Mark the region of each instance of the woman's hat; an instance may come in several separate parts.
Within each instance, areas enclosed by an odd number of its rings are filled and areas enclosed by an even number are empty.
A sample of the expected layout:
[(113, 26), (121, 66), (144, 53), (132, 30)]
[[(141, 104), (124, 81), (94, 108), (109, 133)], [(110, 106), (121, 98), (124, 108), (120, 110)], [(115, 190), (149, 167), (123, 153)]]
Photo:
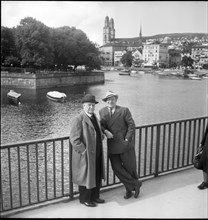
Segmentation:
[(98, 103), (95, 99), (95, 96), (90, 94), (86, 94), (83, 99), (82, 102), (83, 103), (84, 103), (88, 102), (97, 104)]
[(111, 91), (107, 91), (106, 95), (102, 100), (106, 102), (108, 98), (110, 98), (114, 96), (117, 98), (118, 98), (118, 95)]

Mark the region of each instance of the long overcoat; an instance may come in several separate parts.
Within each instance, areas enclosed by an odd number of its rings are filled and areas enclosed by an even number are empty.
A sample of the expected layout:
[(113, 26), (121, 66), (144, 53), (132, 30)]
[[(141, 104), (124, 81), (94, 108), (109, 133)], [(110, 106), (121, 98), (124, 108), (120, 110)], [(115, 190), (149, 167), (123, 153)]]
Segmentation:
[(202, 139), (201, 144), (203, 147), (202, 158), (201, 156), (200, 163), (200, 169), (204, 171), (204, 172), (208, 174), (208, 124), (206, 127), (205, 133), (203, 135)]
[[(108, 107), (101, 108), (99, 112), (101, 125), (103, 131), (106, 129), (110, 131), (113, 135), (114, 137), (111, 139), (107, 139), (108, 152), (111, 154), (120, 154), (134, 148), (135, 146), (135, 124), (131, 114), (128, 108), (127, 107), (123, 107), (116, 105), (115, 111), (113, 115), (111, 117), (109, 113)], [(125, 141), (125, 139), (127, 139), (130, 141)]]
[[(72, 179), (73, 183), (78, 184), (76, 185), (84, 186), (89, 189), (96, 187), (96, 132), (92, 123), (90, 119), (83, 110), (78, 116), (73, 119), (71, 128), (70, 133), (70, 142), (72, 146)], [(101, 178), (105, 180), (104, 165), (104, 160), (103, 145), (102, 148), (102, 161)], [(102, 135), (101, 139), (103, 140), (104, 136), (101, 130), (100, 122), (96, 117), (100, 130), (101, 135)]]

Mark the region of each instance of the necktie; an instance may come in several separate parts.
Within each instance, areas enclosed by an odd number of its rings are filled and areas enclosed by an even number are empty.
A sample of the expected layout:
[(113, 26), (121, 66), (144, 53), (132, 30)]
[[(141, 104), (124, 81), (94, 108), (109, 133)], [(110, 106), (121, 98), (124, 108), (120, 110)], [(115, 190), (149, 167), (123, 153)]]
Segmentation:
[(110, 116), (111, 118), (113, 114), (112, 110), (113, 112), (113, 108), (109, 108)]

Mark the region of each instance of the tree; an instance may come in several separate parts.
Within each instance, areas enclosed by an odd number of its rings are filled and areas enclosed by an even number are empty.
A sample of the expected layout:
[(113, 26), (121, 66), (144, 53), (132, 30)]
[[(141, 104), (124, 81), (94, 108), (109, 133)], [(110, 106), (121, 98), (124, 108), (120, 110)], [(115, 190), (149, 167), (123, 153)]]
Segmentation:
[(186, 56), (186, 55), (182, 57), (182, 61), (181, 62), (182, 66), (187, 67), (189, 66), (190, 67), (194, 66), (193, 65), (194, 60), (189, 56)]
[(208, 63), (204, 63), (206, 64), (202, 64), (204, 65), (202, 66), (204, 69), (208, 69)]
[(87, 70), (100, 69), (101, 63), (101, 61), (97, 55), (98, 54), (92, 53), (88, 53), (86, 57), (86, 63), (85, 65)]
[(182, 43), (182, 53), (187, 53), (191, 54), (192, 47), (197, 44), (194, 42), (188, 42), (186, 41)]
[(14, 57), (12, 54), (11, 56), (7, 56), (4, 61), (5, 66), (10, 66), (11, 65), (15, 67), (16, 65), (16, 67), (19, 66), (20, 66), (20, 61), (18, 57)]
[(18, 49), (19, 49), (22, 60), (23, 65), (27, 64), (32, 66), (36, 66), (36, 67), (52, 65), (53, 61), (53, 55), (52, 51), (51, 42), (50, 29), (42, 23), (31, 17), (26, 17), (20, 21), (20, 25), (17, 26), (16, 31), (16, 44)]
[[(2, 36), (1, 40), (2, 44), (1, 50), (5, 53), (2, 53), (2, 62), (6, 60), (6, 64), (13, 62), (18, 63), (24, 66), (25, 65), (29, 67), (48, 67), (53, 69), (56, 67), (67, 70), (69, 65), (74, 66), (74, 72), (78, 65), (85, 65), (89, 69), (97, 68), (99, 70), (101, 62), (98, 57), (99, 53), (98, 46), (89, 40), (84, 32), (74, 27), (70, 28), (71, 27), (66, 26), (59, 28), (49, 28), (39, 21), (31, 17), (26, 17), (20, 21), (20, 25), (18, 25), (16, 29), (11, 30), (7, 28), (3, 29), (2, 27)], [(18, 52), (19, 56), (17, 56), (17, 60), (15, 54), (10, 51)]]
[[(14, 59), (16, 61), (19, 60), (19, 56), (15, 44), (14, 29), (9, 28), (1, 26), (1, 63), (4, 63), (4, 65), (10, 66), (11, 62), (12, 64)], [(6, 59), (6, 63), (5, 61)]]
[(71, 28), (66, 26), (65, 27), (57, 28), (53, 30), (52, 39), (54, 51), (54, 60), (57, 65), (61, 65), (61, 64), (66, 67), (69, 65), (73, 65), (74, 67), (74, 72), (78, 66), (81, 65), (85, 65), (90, 68), (98, 67), (99, 65), (98, 54), (98, 50), (95, 45), (91, 42), (89, 40), (84, 32), (74, 27)]
[(132, 65), (133, 58), (132, 53), (131, 51), (128, 51), (122, 55), (121, 59), (121, 63), (126, 67), (131, 67)]

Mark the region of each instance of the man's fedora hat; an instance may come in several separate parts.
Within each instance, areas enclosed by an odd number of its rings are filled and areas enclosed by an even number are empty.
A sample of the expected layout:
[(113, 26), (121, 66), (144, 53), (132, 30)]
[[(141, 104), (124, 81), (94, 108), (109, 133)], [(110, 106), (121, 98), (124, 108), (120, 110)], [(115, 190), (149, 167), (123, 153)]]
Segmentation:
[(118, 98), (118, 95), (111, 91), (107, 91), (106, 96), (102, 99), (105, 103), (109, 97), (110, 98), (114, 96), (117, 98)]
[(93, 103), (97, 104), (98, 103), (95, 99), (95, 96), (90, 94), (86, 94), (83, 99), (82, 102), (83, 103), (90, 102), (88, 103)]

